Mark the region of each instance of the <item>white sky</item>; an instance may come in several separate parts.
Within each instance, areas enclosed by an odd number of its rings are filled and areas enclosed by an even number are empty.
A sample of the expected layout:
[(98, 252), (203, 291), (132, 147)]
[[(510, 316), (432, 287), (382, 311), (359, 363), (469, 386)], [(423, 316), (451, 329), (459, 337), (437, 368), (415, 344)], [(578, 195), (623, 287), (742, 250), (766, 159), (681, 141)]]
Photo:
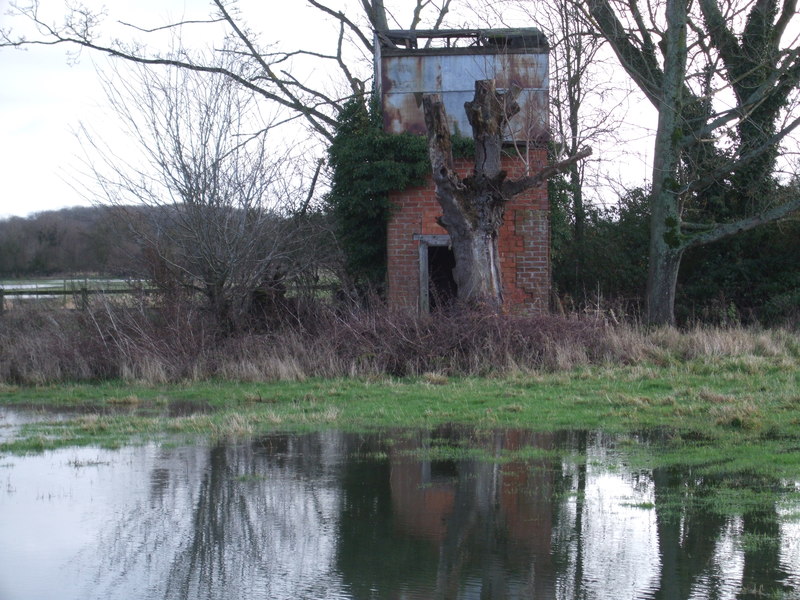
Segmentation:
[(77, 141), (70, 131), (80, 120), (90, 118), (101, 95), (92, 65), (87, 60), (75, 67), (68, 67), (63, 52), (50, 48), (22, 52), (2, 50), (0, 56), (0, 135), (0, 215), (23, 215), (42, 210), (80, 203), (80, 199), (61, 179), (68, 171), (74, 155), (78, 151)]

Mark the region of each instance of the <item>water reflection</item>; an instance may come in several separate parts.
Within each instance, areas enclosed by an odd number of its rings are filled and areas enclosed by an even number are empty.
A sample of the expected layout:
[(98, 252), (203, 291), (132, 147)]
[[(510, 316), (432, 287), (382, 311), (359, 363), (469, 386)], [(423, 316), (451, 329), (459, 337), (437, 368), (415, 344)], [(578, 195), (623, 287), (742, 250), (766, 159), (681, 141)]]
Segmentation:
[[(360, 435), (326, 432), (304, 435), (274, 435), (248, 442), (186, 447), (141, 446), (112, 451), (73, 449), (33, 456), (0, 458), (0, 599), (85, 598), (123, 599), (150, 598), (376, 598), (554, 598), (565, 599), (797, 597), (800, 586), (800, 528), (776, 493), (739, 514), (714, 507), (721, 482), (672, 469), (630, 470), (612, 438), (580, 432), (544, 435), (521, 431), (476, 433), (452, 426), (438, 430)], [(763, 487), (764, 482), (736, 481), (742, 494)]]

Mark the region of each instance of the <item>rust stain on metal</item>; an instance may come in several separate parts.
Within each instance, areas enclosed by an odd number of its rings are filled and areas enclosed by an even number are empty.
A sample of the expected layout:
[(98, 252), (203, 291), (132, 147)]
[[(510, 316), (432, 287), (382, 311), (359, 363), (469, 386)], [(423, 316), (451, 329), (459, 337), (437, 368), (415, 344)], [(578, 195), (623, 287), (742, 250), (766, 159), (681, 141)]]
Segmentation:
[(407, 132), (425, 134), (424, 117), (419, 100), (424, 93), (441, 93), (451, 122), (451, 128), (454, 133), (469, 135), (470, 127), (463, 107), (465, 102), (472, 99), (475, 80), (494, 78), (499, 90), (517, 88), (521, 90), (518, 99), (521, 109), (520, 114), (510, 120), (506, 140), (521, 142), (535, 142), (547, 138), (547, 60), (546, 45), (530, 49), (499, 43), (503, 32), (492, 32), (494, 42), (487, 46), (472, 48), (392, 48), (381, 54), (381, 95), (385, 130), (394, 133)]
[[(403, 94), (393, 98), (391, 102), (384, 101), (383, 108), (383, 112), (384, 130), (391, 133), (402, 133), (406, 132), (416, 134), (426, 134), (426, 128), (421, 107), (421, 94)], [(422, 119), (409, 119), (408, 115), (415, 115), (420, 114)]]

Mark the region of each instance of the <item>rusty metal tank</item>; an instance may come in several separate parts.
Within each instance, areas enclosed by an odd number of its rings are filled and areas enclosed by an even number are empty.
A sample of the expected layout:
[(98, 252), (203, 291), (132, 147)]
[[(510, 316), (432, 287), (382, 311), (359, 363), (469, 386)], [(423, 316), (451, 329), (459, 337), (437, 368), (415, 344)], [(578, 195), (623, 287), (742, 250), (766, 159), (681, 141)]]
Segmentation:
[(537, 144), (546, 141), (548, 129), (548, 42), (538, 29), (527, 29), (386, 31), (376, 34), (375, 52), (376, 80), (381, 100), (384, 128), (387, 132), (424, 134), (426, 130), (421, 104), (423, 93), (442, 93), (452, 134), (470, 137), (472, 133), (463, 104), (473, 99), (475, 80), (495, 79), (499, 91), (517, 88), (521, 90), (517, 99), (521, 109), (509, 122), (503, 137), (508, 142)]

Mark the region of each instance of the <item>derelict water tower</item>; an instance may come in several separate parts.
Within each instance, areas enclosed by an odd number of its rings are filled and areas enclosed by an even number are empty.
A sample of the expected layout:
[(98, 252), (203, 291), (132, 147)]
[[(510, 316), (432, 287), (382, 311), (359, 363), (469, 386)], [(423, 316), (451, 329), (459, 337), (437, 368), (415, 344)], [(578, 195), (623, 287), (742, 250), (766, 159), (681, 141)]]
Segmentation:
[[(475, 80), (495, 79), (497, 90), (517, 89), (520, 112), (508, 121), (504, 134), (507, 150), (502, 166), (513, 179), (535, 171), (546, 165), (548, 133), (548, 44), (543, 34), (536, 29), (503, 29), (499, 30), (386, 31), (376, 34), (375, 65), (385, 132), (426, 134), (422, 102), (424, 93), (441, 93), (453, 135), (471, 137), (472, 132), (463, 104), (473, 99)], [(435, 222), (441, 211), (435, 197), (434, 184), (429, 180), (425, 185), (396, 191), (389, 196), (395, 208), (388, 226), (388, 299), (391, 307), (426, 312), (446, 302), (455, 295), (455, 284), (452, 277), (453, 257), (447, 232)], [(550, 293), (550, 248), (549, 209), (546, 188), (534, 188), (515, 197), (506, 207), (505, 219), (498, 238), (506, 310), (519, 312), (544, 312), (548, 309)], [(456, 169), (462, 177), (471, 172), (474, 167), (470, 159), (456, 158)]]

